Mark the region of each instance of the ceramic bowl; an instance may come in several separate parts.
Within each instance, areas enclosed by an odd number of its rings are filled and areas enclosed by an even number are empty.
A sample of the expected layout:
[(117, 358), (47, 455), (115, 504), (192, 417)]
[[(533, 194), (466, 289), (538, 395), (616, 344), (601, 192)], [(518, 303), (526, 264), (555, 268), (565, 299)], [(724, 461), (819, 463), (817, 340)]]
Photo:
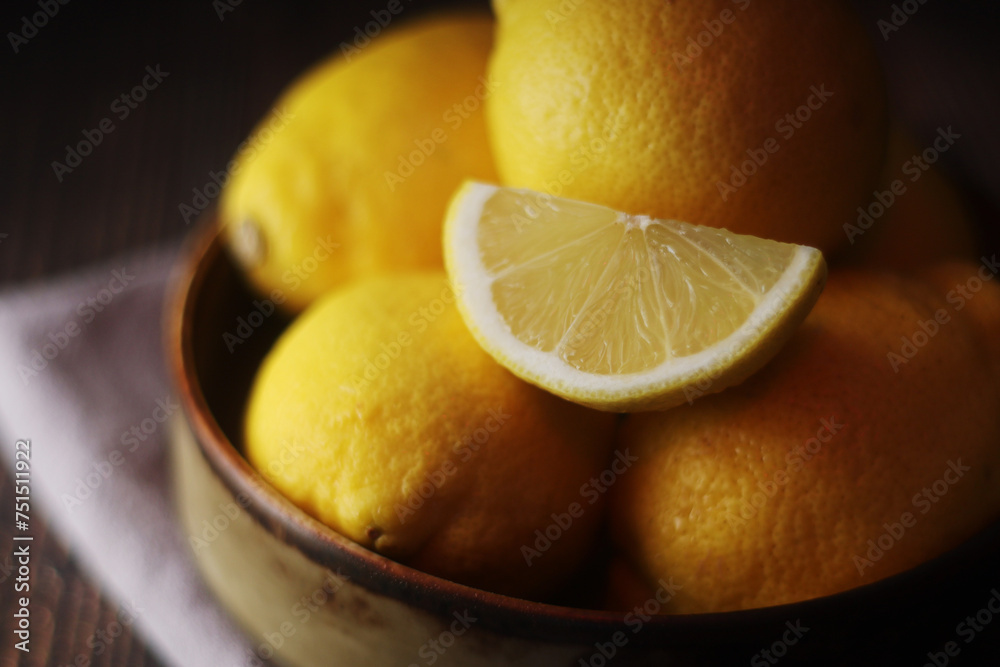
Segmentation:
[(246, 630), (251, 648), (246, 664), (276, 663), (293, 667), (395, 665), (526, 666), (681, 665), (776, 664), (895, 664), (922, 664), (928, 651), (940, 651), (955, 635), (955, 623), (984, 607), (1000, 581), (1000, 525), (994, 525), (959, 548), (913, 570), (833, 596), (783, 606), (738, 612), (681, 616), (659, 615), (655, 596), (628, 613), (520, 600), (463, 586), (402, 565), (359, 546), (299, 510), (257, 475), (241, 454), (241, 417), (250, 382), (261, 359), (289, 321), (249, 291), (223, 248), (214, 220), (208, 220), (190, 241), (174, 278), (166, 316), (168, 362), (184, 410), (172, 433), (172, 471), (179, 517), (203, 577), (220, 602)]

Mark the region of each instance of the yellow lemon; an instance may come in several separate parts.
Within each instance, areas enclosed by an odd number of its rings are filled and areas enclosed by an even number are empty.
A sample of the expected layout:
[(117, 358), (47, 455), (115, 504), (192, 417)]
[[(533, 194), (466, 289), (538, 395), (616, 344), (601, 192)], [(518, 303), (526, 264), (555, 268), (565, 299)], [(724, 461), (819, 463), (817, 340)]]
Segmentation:
[(476, 340), (497, 360), (519, 376), (565, 398), (600, 409), (626, 412), (647, 409), (664, 409), (741, 382), (769, 360), (805, 318), (822, 289), (827, 270), (822, 254), (816, 249), (730, 233), (724, 230), (618, 212), (606, 207), (529, 191), (470, 182), (456, 193), (445, 226), (446, 263), (450, 278), (460, 289), (459, 308)]
[(866, 272), (832, 272), (825, 292), (796, 337), (768, 367), (740, 386), (672, 411), (629, 416), (623, 425), (620, 447), (628, 447), (639, 462), (614, 490), (611, 513), (617, 541), (650, 584), (669, 575), (684, 587), (668, 610), (677, 613), (717, 612), (789, 603), (839, 592), (904, 571), (957, 546), (1000, 515), (1000, 344), (995, 334), (1000, 323), (1000, 285), (988, 267), (958, 263), (920, 280)]
[(541, 596), (563, 581), (587, 555), (601, 520), (602, 496), (581, 489), (609, 465), (614, 417), (566, 402), (520, 380), (492, 360), (471, 338), (454, 305), (455, 297), (443, 273), (389, 275), (359, 281), (316, 302), (295, 321), (267, 357), (256, 378), (248, 406), (245, 427), (247, 457), (273, 485), (310, 514), (355, 541), (385, 555), (437, 575), (484, 589), (522, 596)]
[(886, 142), (886, 98), (880, 69), (866, 32), (845, 1), (835, 0), (734, 0), (631, 0), (620, 2), (566, 2), (562, 0), (494, 0), (499, 25), (489, 68), (498, 90), (488, 101), (487, 121), (502, 183), (599, 203), (618, 210), (724, 228), (739, 233), (813, 246), (829, 254), (847, 245), (842, 226), (868, 198), (878, 178)]
[(221, 202), (220, 213), (231, 250), (255, 285), (266, 294), (279, 290), (290, 308), (297, 311), (328, 290), (354, 278), (392, 270), (441, 267), (440, 225), (450, 195), (465, 177), (494, 178), (494, 168), (484, 126), (482, 103), (492, 90), (485, 78), (486, 59), (492, 42), (492, 18), (474, 14), (443, 14), (390, 29), (362, 49), (339, 53), (302, 76), (276, 101), (274, 113), (265, 118), (235, 160), (232, 175)]

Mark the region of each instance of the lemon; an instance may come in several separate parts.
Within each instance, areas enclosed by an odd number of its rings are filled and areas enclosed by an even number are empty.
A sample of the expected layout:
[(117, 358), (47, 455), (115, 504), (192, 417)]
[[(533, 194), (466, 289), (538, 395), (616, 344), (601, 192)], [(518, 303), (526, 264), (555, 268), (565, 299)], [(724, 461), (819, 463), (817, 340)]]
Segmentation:
[(455, 194), (445, 225), (446, 270), (460, 291), (459, 308), (476, 340), (499, 362), (524, 379), (572, 401), (604, 410), (626, 411), (667, 408), (738, 383), (765, 364), (805, 318), (822, 289), (827, 267), (819, 250), (672, 221), (622, 213), (603, 206), (522, 190), (469, 182)]
[(256, 287), (267, 295), (279, 289), (290, 310), (299, 311), (318, 296), (354, 278), (395, 270), (441, 268), (440, 224), (450, 195), (465, 177), (496, 178), (481, 106), (492, 89), (485, 77), (486, 60), (492, 41), (493, 20), (487, 15), (454, 13), (438, 15), (389, 29), (364, 48), (330, 58), (302, 76), (275, 102), (275, 112), (264, 119), (234, 161), (231, 180), (221, 199), (220, 214), (230, 249)]
[(625, 417), (618, 446), (629, 447), (639, 463), (612, 491), (611, 516), (617, 542), (651, 585), (668, 574), (685, 587), (666, 610), (672, 613), (717, 612), (783, 604), (836, 593), (902, 572), (955, 547), (1000, 516), (1000, 385), (997, 381), (1000, 357), (1000, 287), (996, 280), (980, 281), (984, 267), (955, 263), (918, 278), (863, 271), (833, 271), (823, 295), (797, 335), (768, 367), (740, 386), (678, 410)]
[(885, 87), (877, 58), (864, 27), (846, 1), (654, 0), (587, 2), (556, 0), (493, 0), (497, 19), (496, 45), (488, 66), (497, 91), (487, 102), (487, 123), (502, 183), (598, 203), (621, 210), (724, 228), (735, 232), (813, 246), (832, 254), (848, 245), (841, 227), (870, 196), (876, 184), (886, 145), (887, 107)]
[[(608, 467), (613, 438), (614, 417), (566, 402), (516, 378), (482, 351), (467, 331), (454, 305), (455, 296), (443, 272), (384, 276), (361, 280), (316, 302), (293, 323), (266, 358), (254, 382), (245, 418), (246, 457), (278, 490), (317, 519), (364, 546), (425, 571), (472, 586), (513, 595), (540, 597), (566, 579), (587, 555), (602, 517), (603, 496), (582, 496), (581, 487)], [(561, 520), (558, 539), (538, 542), (556, 515)]]

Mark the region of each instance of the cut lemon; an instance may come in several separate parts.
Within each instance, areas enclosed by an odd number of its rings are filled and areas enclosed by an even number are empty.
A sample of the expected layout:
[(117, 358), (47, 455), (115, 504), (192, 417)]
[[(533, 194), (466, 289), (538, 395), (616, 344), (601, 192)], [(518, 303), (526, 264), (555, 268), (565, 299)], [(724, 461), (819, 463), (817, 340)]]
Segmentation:
[(454, 195), (446, 218), (444, 237), (445, 261), (464, 321), (482, 348), (517, 376), (569, 400), (602, 410), (625, 412), (668, 408), (741, 382), (771, 359), (810, 312), (826, 281), (826, 264), (819, 250), (674, 221), (627, 214), (602, 206), (530, 191), (467, 181)]

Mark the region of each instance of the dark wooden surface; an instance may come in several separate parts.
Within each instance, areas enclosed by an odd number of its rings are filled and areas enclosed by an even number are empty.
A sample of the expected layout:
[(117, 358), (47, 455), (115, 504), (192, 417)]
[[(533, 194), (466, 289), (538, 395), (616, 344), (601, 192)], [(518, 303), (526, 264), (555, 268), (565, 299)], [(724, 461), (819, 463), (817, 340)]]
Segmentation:
[[(210, 170), (223, 170), (234, 149), (288, 81), (371, 19), (368, 11), (385, 7), (384, 0), (315, 3), (244, 0), (219, 17), (213, 2), (69, 2), (14, 54), (7, 32), (22, 30), (22, 17), (39, 11), (38, 1), (8, 0), (0, 11), (0, 83), (0, 288), (71, 270), (131, 249), (181, 239), (189, 229), (177, 208), (208, 182)], [(1000, 22), (995, 2), (927, 0), (901, 28), (883, 39), (876, 22), (892, 13), (890, 0), (858, 1), (888, 71), (894, 110), (922, 140), (932, 138), (938, 126), (954, 125), (966, 137), (944, 156), (944, 165), (982, 212), (1000, 209), (1000, 130), (1000, 51), (994, 43)], [(0, 531), (0, 665), (68, 665), (81, 655), (93, 665), (157, 665), (140, 640), (126, 632), (97, 657), (87, 645), (94, 632), (112, 622), (118, 610), (81, 574), (72, 556), (35, 514), (34, 650), (29, 656), (12, 649), (13, 586), (6, 574), (11, 562), (13, 528), (5, 510)], [(107, 116), (116, 126), (81, 164), (58, 181), (50, 165)], [(111, 102), (141, 81), (147, 65), (170, 73), (124, 120), (115, 115)], [(402, 0), (407, 18), (448, 3)], [(999, 250), (995, 219), (983, 215), (983, 234), (989, 249)], [(12, 490), (8, 479), (0, 477), (0, 508), (12, 506)]]

